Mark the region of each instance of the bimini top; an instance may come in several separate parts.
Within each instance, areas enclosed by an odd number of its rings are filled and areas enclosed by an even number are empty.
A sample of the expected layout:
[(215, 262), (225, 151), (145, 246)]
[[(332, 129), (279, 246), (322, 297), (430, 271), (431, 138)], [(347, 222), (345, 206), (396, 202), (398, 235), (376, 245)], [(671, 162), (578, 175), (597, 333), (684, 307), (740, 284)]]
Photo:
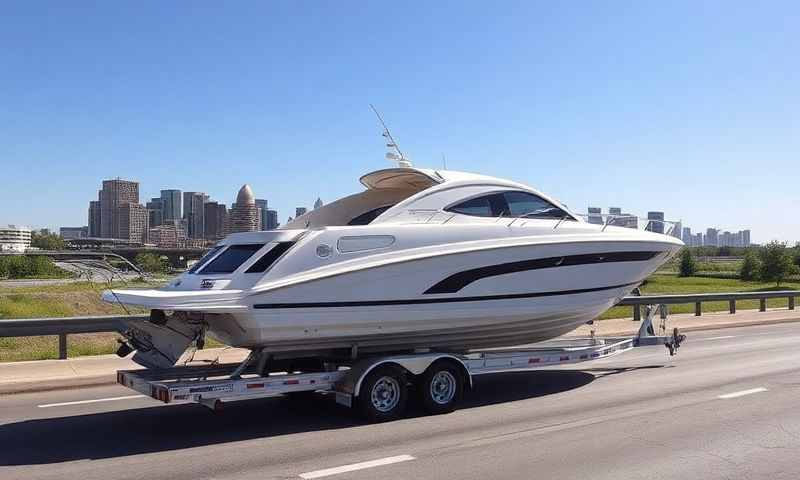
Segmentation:
[(400, 167), (374, 171), (361, 177), (360, 182), (366, 187), (365, 191), (340, 199), (298, 217), (280, 228), (289, 229), (299, 229), (329, 226), (364, 225), (374, 223), (409, 221), (409, 216), (421, 211), (432, 212), (442, 211), (454, 203), (489, 193), (509, 190), (525, 192), (567, 211), (566, 207), (558, 201), (517, 182), (479, 174), (455, 171)]

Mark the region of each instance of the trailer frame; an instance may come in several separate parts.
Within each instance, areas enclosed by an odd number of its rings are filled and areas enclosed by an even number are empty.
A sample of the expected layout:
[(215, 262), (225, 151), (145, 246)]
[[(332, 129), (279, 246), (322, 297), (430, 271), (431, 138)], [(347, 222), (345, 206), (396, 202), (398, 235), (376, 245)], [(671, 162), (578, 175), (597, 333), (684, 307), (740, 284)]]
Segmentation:
[[(520, 347), (490, 349), (460, 353), (441, 352), (428, 350), (399, 354), (377, 355), (323, 363), (322, 371), (264, 373), (268, 352), (254, 349), (244, 362), (230, 364), (181, 366), (162, 369), (122, 370), (117, 372), (117, 383), (165, 403), (182, 402), (195, 402), (216, 410), (221, 408), (223, 402), (299, 393), (321, 391), (335, 394), (336, 402), (347, 407), (361, 406), (370, 411), (370, 402), (361, 402), (365, 380), (369, 381), (371, 374), (383, 372), (389, 392), (401, 396), (408, 385), (422, 383), (422, 378), (431, 383), (431, 368), (441, 373), (443, 379), (454, 379), (452, 403), (433, 404), (434, 409), (442, 412), (454, 409), (464, 388), (472, 388), (474, 376), (496, 373), (532, 370), (552, 366), (578, 363), (612, 357), (642, 346), (664, 345), (673, 356), (685, 338), (676, 329), (666, 336), (666, 319), (661, 319), (664, 335), (655, 335), (652, 320), (659, 307), (648, 306), (638, 333), (629, 337), (598, 337), (594, 336), (569, 338)], [(404, 400), (398, 411), (385, 416), (379, 411), (363, 412), (371, 420), (384, 420), (396, 418), (403, 413)], [(443, 388), (440, 382), (435, 385), (422, 385), (418, 390), (435, 394), (434, 388)], [(379, 393), (387, 396), (386, 388)]]

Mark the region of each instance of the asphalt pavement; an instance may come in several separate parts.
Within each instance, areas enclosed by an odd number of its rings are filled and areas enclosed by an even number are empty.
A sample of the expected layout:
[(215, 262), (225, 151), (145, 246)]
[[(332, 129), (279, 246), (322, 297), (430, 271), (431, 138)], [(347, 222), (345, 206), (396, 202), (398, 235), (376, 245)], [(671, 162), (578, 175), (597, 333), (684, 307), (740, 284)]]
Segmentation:
[(276, 479), (299, 478), (362, 479), (386, 478), (443, 479), (561, 478), (622, 479), (673, 479), (800, 478), (800, 410), (800, 323), (791, 323), (691, 333), (677, 357), (669, 357), (663, 347), (641, 348), (610, 359), (531, 372), (478, 376), (475, 390), (468, 393), (460, 410), (445, 416), (425, 416), (415, 407), (405, 419), (380, 425), (365, 425), (326, 397), (296, 403), (282, 397), (230, 403), (218, 414), (197, 405), (164, 405), (116, 385), (0, 396), (0, 479), (70, 478), (91, 479)]

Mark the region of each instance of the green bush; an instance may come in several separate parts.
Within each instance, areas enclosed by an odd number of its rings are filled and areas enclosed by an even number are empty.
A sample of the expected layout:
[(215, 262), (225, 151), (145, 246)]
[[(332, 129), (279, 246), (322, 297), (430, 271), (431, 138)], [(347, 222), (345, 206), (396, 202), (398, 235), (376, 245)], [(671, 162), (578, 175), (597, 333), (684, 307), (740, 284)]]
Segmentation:
[(62, 250), (65, 248), (64, 241), (59, 235), (52, 233), (32, 232), (31, 239), (31, 246), (45, 250)]
[(771, 282), (775, 282), (777, 286), (789, 276), (795, 273), (796, 266), (794, 265), (792, 256), (790, 255), (785, 243), (773, 241), (761, 248), (759, 252), (760, 261), (759, 277), (762, 281)]
[(748, 250), (745, 255), (739, 271), (739, 277), (743, 280), (750, 281), (755, 280), (758, 278), (760, 267), (760, 263), (758, 258), (754, 251)]
[(154, 253), (140, 253), (135, 258), (135, 264), (139, 266), (143, 271), (151, 273), (160, 273), (167, 272), (169, 268), (169, 265), (167, 260)]
[(680, 257), (679, 276), (686, 277), (694, 275), (697, 270), (697, 267), (691, 251), (690, 249), (684, 248), (681, 252)]
[(0, 257), (0, 278), (20, 279), (29, 278), (62, 278), (72, 276), (68, 273), (55, 266), (48, 257), (42, 256), (13, 255)]

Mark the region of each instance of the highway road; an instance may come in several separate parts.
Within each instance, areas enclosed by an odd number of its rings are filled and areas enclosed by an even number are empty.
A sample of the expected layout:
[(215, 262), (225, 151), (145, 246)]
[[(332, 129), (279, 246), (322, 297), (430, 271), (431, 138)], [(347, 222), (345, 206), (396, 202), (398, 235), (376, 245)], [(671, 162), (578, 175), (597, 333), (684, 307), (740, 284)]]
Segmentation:
[(0, 478), (7, 479), (226, 479), (282, 479), (301, 478), (358, 479), (393, 478), (433, 479), (572, 478), (603, 479), (732, 479), (747, 478), (798, 479), (800, 472), (800, 323), (691, 333), (678, 356), (670, 359), (662, 347), (641, 348), (614, 358), (556, 369), (480, 377), (462, 408), (452, 414), (430, 417), (415, 411), (406, 419), (380, 425), (361, 425), (328, 397), (297, 404), (280, 397), (227, 404), (225, 411), (216, 414), (198, 405), (162, 405), (115, 386), (0, 396)]

